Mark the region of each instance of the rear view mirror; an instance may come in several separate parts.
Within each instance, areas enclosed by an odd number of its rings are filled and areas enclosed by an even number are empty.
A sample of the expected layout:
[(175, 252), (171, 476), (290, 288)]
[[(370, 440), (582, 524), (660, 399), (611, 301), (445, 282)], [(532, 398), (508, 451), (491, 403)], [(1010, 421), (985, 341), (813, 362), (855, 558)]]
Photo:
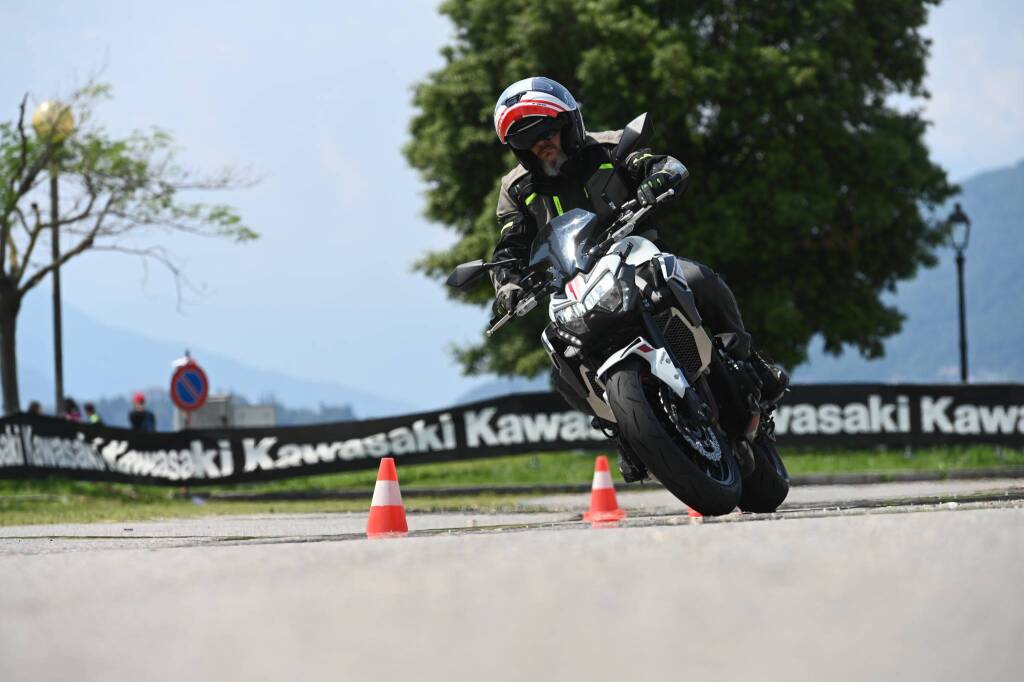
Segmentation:
[(645, 112), (629, 123), (624, 129), (620, 140), (613, 153), (613, 162), (620, 163), (632, 152), (644, 146), (653, 137), (653, 124)]
[(447, 279), (446, 284), (451, 287), (464, 291), (468, 290), (471, 286), (475, 284), (487, 270), (485, 262), (481, 259), (473, 260), (456, 266)]
[(500, 261), (486, 262), (482, 258), (457, 265), (447, 279), (446, 285), (464, 291), (468, 291), (479, 282), (483, 275), (491, 269), (505, 265), (515, 264), (515, 259), (505, 259)]

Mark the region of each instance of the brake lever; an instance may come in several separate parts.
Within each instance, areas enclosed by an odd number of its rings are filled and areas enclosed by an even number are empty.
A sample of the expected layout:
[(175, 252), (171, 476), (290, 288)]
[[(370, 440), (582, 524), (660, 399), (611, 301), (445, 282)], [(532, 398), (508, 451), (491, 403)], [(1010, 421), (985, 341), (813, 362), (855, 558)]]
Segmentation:
[(497, 331), (507, 323), (512, 317), (512, 314), (513, 313), (509, 312), (495, 322), (493, 324), (490, 328), (485, 331), (485, 336), (490, 337)]

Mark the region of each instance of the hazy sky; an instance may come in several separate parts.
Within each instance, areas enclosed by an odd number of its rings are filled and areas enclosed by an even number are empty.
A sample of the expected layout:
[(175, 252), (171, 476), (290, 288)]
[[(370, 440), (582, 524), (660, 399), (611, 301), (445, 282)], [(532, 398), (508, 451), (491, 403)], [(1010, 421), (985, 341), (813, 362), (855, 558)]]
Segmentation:
[[(187, 257), (187, 274), (206, 291), (178, 313), (168, 275), (126, 257), (93, 254), (65, 268), (64, 299), (98, 321), (233, 356), (250, 364), (373, 391), (423, 407), (446, 403), (482, 380), (462, 377), (446, 349), (451, 342), (476, 339), (486, 316), (482, 310), (448, 303), (439, 285), (411, 272), (411, 263), (426, 250), (450, 244), (451, 234), (421, 218), (424, 185), (401, 157), (411, 115), (411, 86), (443, 63), (437, 50), (450, 39), (451, 29), (430, 0), (412, 0), (371, 7), (365, 3), (231, 2), (4, 2), (0, 7), (5, 42), (0, 47), (0, 119), (12, 119), (26, 90), (38, 99), (66, 91), (105, 63), (102, 79), (113, 85), (115, 99), (99, 112), (115, 133), (155, 124), (172, 131), (188, 163), (209, 170), (228, 163), (250, 168), (266, 177), (260, 186), (221, 197), (239, 207), (247, 223), (264, 236), (247, 247), (194, 238), (174, 237), (169, 246)], [(934, 12), (927, 31), (934, 41), (926, 116), (935, 123), (927, 135), (935, 157), (958, 180), (982, 169), (1009, 164), (1024, 156), (1024, 25), (1018, 3), (1005, 0), (951, 0)]]

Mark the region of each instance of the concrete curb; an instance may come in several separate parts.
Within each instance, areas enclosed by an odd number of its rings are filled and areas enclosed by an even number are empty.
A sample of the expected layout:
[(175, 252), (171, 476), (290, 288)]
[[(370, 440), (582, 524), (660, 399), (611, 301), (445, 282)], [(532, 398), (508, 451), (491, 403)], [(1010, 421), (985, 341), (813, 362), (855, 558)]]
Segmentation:
[[(896, 471), (880, 473), (845, 473), (796, 476), (791, 479), (792, 486), (852, 485), (865, 485), (896, 482), (920, 482), (950, 480), (966, 480), (1024, 478), (1024, 466), (940, 471)], [(591, 484), (547, 484), (468, 486), (429, 488), (403, 487), (402, 492), (403, 497), (445, 497), (487, 495), (542, 495), (590, 492)], [(242, 491), (204, 493), (197, 490), (191, 494), (210, 500), (227, 501), (343, 500), (369, 499), (372, 495), (372, 487), (364, 490), (321, 490), (250, 493)], [(618, 490), (662, 489), (661, 484), (649, 481), (642, 484), (617, 484)]]

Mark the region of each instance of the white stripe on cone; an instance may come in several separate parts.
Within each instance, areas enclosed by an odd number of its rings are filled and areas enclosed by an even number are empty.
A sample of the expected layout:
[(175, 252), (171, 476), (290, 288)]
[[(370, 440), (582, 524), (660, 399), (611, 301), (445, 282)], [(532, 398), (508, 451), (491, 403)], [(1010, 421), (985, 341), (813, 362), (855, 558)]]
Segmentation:
[(378, 480), (375, 486), (371, 506), (399, 506), (403, 505), (399, 486), (397, 481)]
[(613, 489), (614, 487), (610, 472), (606, 470), (607, 471), (595, 471), (592, 485), (592, 489), (596, 490), (601, 489)]

